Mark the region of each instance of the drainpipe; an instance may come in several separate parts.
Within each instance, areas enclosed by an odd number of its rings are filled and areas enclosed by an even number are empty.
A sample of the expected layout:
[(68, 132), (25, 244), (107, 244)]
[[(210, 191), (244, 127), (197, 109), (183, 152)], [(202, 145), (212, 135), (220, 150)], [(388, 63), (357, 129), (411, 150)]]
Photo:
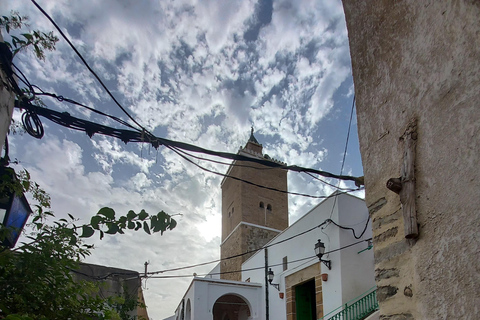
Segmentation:
[(268, 276), (268, 249), (266, 248), (264, 248), (265, 258), (265, 296), (266, 318), (264, 319), (269, 320), (269, 295)]

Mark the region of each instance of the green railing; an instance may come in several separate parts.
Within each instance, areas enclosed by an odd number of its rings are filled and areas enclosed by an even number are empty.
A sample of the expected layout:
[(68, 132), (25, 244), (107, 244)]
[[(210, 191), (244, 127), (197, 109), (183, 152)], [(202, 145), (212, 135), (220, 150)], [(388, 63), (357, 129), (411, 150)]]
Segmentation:
[(330, 317), (326, 317), (328, 314), (321, 319), (336, 320), (359, 320), (363, 319), (378, 309), (378, 302), (376, 296), (376, 290), (373, 291), (365, 295), (351, 304), (346, 303), (341, 311)]

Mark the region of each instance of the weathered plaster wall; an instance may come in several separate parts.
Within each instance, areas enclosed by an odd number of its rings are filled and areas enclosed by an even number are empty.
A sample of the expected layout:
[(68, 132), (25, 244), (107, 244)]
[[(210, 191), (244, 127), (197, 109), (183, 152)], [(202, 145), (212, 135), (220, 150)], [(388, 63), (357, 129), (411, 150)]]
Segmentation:
[[(8, 83), (7, 78), (3, 71), (0, 71), (0, 150), (2, 150), (12, 116), (14, 103), (15, 94), (5, 86), (5, 83)], [(0, 42), (3, 42), (3, 38), (0, 32)]]
[[(480, 1), (469, 0), (405, 1), (373, 1), (343, 0), (348, 30), (356, 96), (360, 145), (365, 176), (366, 202), (373, 220), (376, 276), (381, 319), (477, 319), (480, 302), (480, 251), (479, 247), (480, 207), (480, 171), (479, 167), (480, 131)], [(404, 240), (404, 224), (398, 195), (386, 189), (385, 184), (389, 178), (399, 177), (403, 158), (403, 144), (399, 139), (411, 118), (418, 120), (417, 158), (415, 163), (417, 216), (420, 229), (418, 241)]]

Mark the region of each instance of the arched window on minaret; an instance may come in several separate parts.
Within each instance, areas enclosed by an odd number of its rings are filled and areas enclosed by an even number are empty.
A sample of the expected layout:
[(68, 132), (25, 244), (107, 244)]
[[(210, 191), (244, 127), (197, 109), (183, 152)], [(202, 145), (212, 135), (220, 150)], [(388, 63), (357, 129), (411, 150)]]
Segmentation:
[(272, 206), (273, 205), (269, 204), (267, 206), (267, 211), (272, 211)]
[(260, 202), (259, 205), (260, 208), (264, 208), (264, 203), (262, 202)]

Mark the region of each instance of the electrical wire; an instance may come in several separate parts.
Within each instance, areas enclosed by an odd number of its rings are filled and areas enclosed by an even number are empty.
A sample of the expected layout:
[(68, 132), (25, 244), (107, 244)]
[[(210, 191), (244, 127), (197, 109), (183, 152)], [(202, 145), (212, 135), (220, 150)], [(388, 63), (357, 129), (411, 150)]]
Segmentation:
[(141, 129), (151, 135), (144, 127), (133, 118), (129, 113), (118, 101), (103, 82), (100, 78), (90, 66), (84, 58), (56, 23), (48, 14), (35, 0), (31, 0), (32, 2), (42, 13), (53, 25), (61, 35), (74, 51), (83, 63), (96, 79), (119, 108)]
[[(245, 269), (237, 270), (222, 272), (211, 273), (201, 274), (197, 274), (197, 276), (218, 275), (237, 273), (248, 271), (252, 271), (256, 270), (265, 269), (265, 265), (261, 265), (263, 266), (249, 268)], [(153, 279), (161, 279), (178, 278), (191, 277), (194, 275), (191, 274), (187, 275), (179, 275), (157, 276), (154, 275), (147, 277)], [(348, 248), (363, 242), (371, 240), (371, 238), (352, 243), (348, 245), (323, 253), (328, 254), (340, 251)], [(307, 257), (294, 260), (287, 262), (287, 264), (299, 262), (304, 261), (309, 259), (318, 258), (315, 256), (311, 256)], [(272, 267), (278, 266), (282, 266), (284, 262), (280, 262), (282, 263), (271, 264), (267, 266), (267, 268)]]
[(40, 139), (44, 136), (44, 129), (42, 124), (37, 114), (31, 111), (27, 111), (22, 114), (21, 120), (22, 118), (22, 123), (27, 133), (31, 135), (31, 136), (35, 138)]
[(327, 219), (326, 221), (333, 224), (338, 227), (345, 230), (351, 230), (355, 239), (360, 239), (364, 234), (365, 233), (370, 220), (370, 216), (369, 214), (365, 225), (365, 226), (363, 230), (359, 236), (356, 235), (355, 230), (355, 229), (350, 227), (342, 226), (338, 224), (332, 220), (331, 219)]
[(211, 170), (196, 163), (184, 155), (176, 148), (169, 146), (166, 148), (168, 148), (184, 159), (188, 162), (207, 172), (214, 174), (219, 176), (226, 177), (252, 185), (260, 188), (278, 192), (286, 194), (306, 197), (318, 199), (324, 199), (328, 196), (317, 196), (283, 190), (271, 187), (264, 186), (250, 181), (246, 180), (233, 176), (225, 174), (212, 170)]
[[(353, 113), (355, 104), (355, 93), (353, 96), (351, 111), (350, 114), (349, 124), (348, 127), (346, 140), (345, 145), (342, 162), (340, 172), (340, 177), (343, 173), (344, 165), (345, 163), (348, 146), (351, 127), (353, 117)], [(330, 219), (331, 218), (333, 214), (337, 199), (335, 197), (334, 201), (330, 215)], [(341, 181), (339, 179), (337, 188), (341, 186), (340, 185)]]
[[(270, 161), (252, 158), (236, 154), (218, 152), (179, 142), (175, 142), (167, 139), (156, 137), (135, 120), (121, 104), (116, 99), (93, 69), (89, 65), (80, 53), (66, 36), (55, 22), (35, 0), (30, 0), (53, 25), (82, 61), (89, 71), (92, 73), (112, 99), (123, 112), (142, 130), (142, 142), (150, 142), (156, 149), (161, 145), (173, 144), (182, 149), (190, 151), (208, 154), (234, 160), (250, 161), (266, 165), (268, 167), (280, 167), (280, 164)], [(327, 172), (308, 168), (304, 168), (296, 166), (288, 166), (284, 169), (300, 172), (308, 172), (318, 174), (325, 177), (352, 181), (362, 184), (359, 178), (349, 176), (337, 175)], [(91, 135), (88, 131), (87, 134)]]

